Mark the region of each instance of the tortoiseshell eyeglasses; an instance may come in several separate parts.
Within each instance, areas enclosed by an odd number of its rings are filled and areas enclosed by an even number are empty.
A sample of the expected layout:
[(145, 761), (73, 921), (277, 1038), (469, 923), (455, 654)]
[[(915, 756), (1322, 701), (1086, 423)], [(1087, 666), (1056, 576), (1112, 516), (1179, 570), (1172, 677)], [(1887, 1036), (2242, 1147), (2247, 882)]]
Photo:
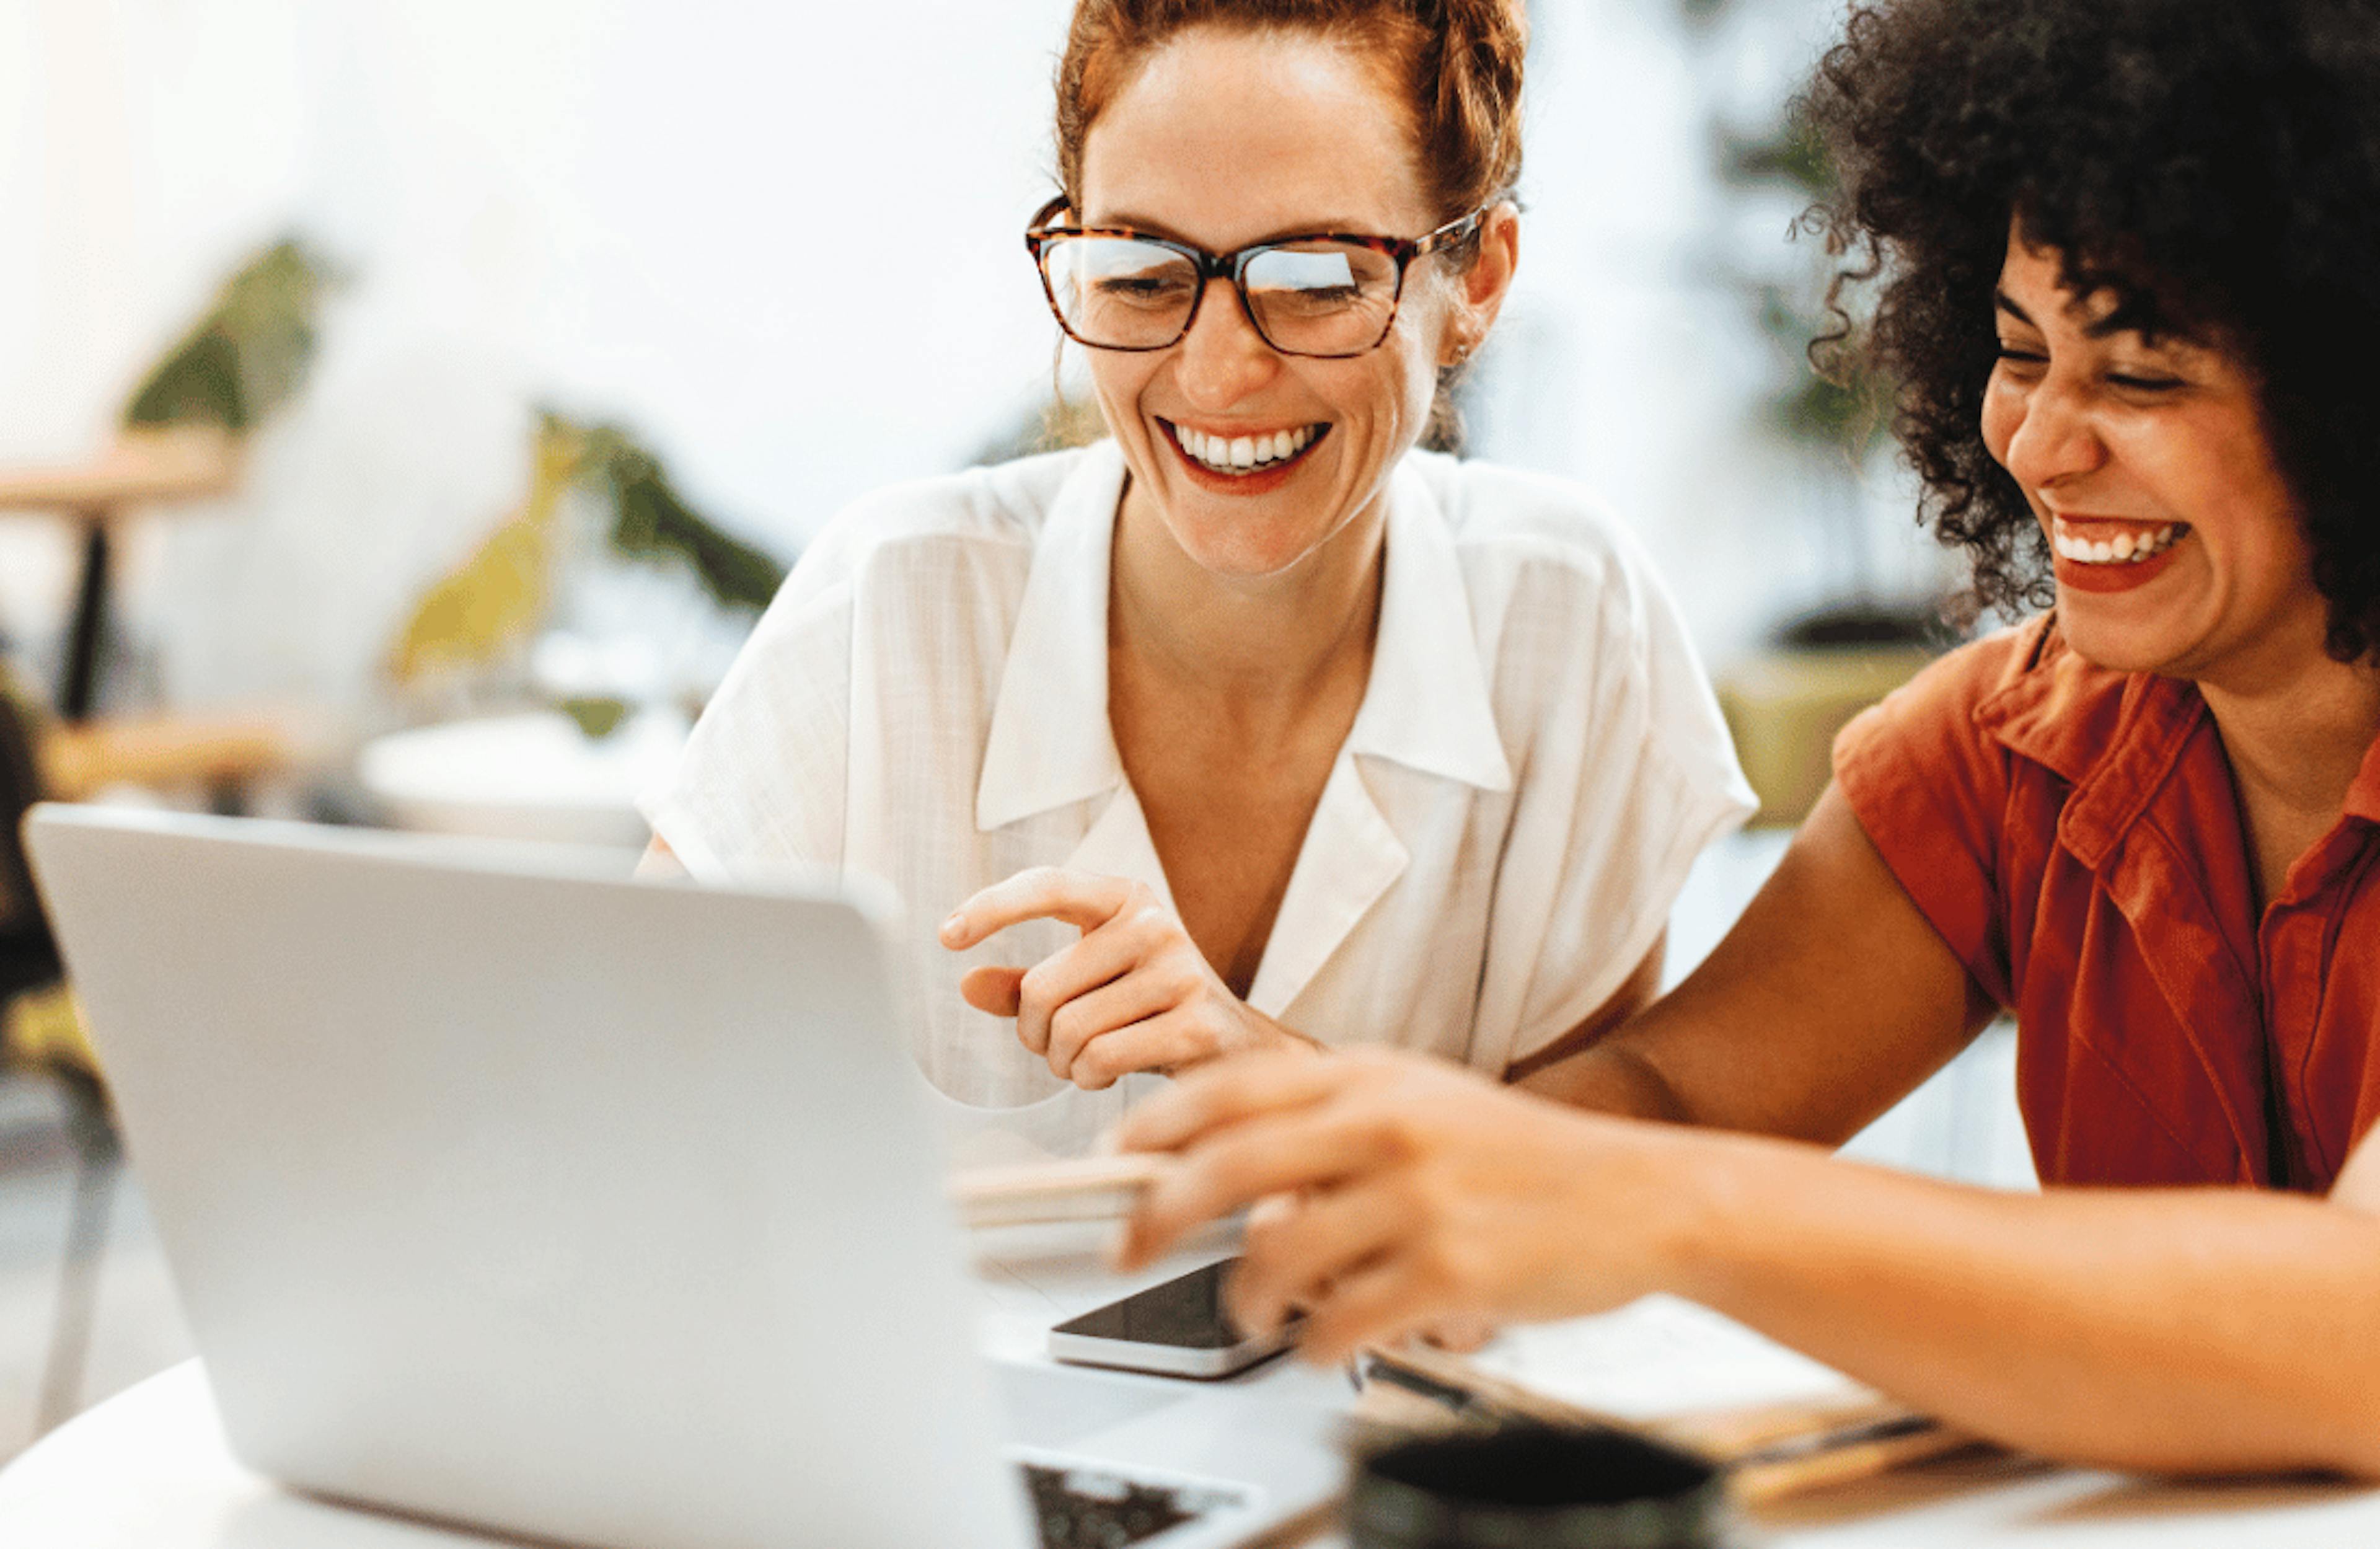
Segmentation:
[(1484, 207), (1413, 240), (1339, 232), (1292, 236), (1219, 254), (1126, 227), (1092, 227), (1048, 224), (1067, 207), (1062, 195), (1038, 210), (1025, 233), (1052, 311), (1067, 336), (1089, 348), (1128, 351), (1164, 350), (1186, 336), (1211, 279), (1229, 280), (1250, 323), (1269, 346), (1283, 354), (1329, 359), (1363, 355), (1381, 344), (1393, 324), (1407, 268), (1415, 259), (1461, 242), (1478, 229), (1488, 211)]

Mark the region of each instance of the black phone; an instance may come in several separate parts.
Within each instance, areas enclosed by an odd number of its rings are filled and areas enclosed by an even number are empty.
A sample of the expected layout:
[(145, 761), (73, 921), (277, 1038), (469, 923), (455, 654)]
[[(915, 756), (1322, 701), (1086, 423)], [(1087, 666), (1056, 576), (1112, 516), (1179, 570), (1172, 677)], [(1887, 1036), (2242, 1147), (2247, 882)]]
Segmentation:
[(1246, 1336), (1233, 1324), (1222, 1306), (1222, 1286), (1238, 1259), (1222, 1260), (1058, 1324), (1050, 1331), (1050, 1356), (1062, 1361), (1212, 1380), (1235, 1373), (1285, 1350), (1294, 1342), (1295, 1318), (1269, 1336)]

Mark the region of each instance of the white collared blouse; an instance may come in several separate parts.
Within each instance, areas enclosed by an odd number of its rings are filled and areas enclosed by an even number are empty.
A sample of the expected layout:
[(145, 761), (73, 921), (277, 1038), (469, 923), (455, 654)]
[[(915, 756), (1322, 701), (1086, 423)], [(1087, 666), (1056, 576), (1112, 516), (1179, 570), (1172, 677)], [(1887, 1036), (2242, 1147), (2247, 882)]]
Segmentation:
[[(1657, 939), (1694, 856), (1754, 806), (1708, 685), (1666, 592), (1633, 540), (1575, 484), (1416, 451), (1391, 475), (1378, 640), (1366, 693), (1315, 811), (1247, 1000), (1255, 1008), (1326, 1044), (1398, 1044), (1499, 1072), (1566, 1033), (1614, 994)], [(1110, 553), (1125, 467), (1112, 442), (893, 487), (844, 510), (808, 550), (705, 712), (674, 774), (643, 803), (654, 829), (698, 881), (727, 882), (798, 863), (862, 871), (890, 881), (925, 933), (974, 892), (1031, 866), (1054, 865), (1142, 881), (1170, 901), (1167, 881), (1111, 735), (1106, 696)], [(1077, 1092), (1019, 1045), (1011, 1023), (968, 1008), (956, 984), (976, 963), (1029, 966), (1074, 938), (1070, 927), (1038, 921), (958, 955), (924, 944), (916, 1055), (958, 1130), (992, 1129), (1054, 1154), (1083, 1151), (1154, 1078), (1134, 1078), (1107, 1093)]]

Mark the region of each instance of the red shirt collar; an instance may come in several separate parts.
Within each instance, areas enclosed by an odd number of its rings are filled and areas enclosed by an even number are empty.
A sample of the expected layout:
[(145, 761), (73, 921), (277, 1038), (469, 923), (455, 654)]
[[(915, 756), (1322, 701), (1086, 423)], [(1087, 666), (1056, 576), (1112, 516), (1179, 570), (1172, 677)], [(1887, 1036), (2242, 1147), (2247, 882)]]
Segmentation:
[[(2054, 615), (2045, 615), (2022, 627), (2028, 639), (2007, 682), (1981, 701), (1973, 715), (1976, 725), (2011, 752), (2050, 770), (2075, 787), (2059, 823), (2061, 839), (2077, 858), (2096, 870), (2151, 801), (2211, 714), (2192, 682), (2146, 674), (2122, 674), (2095, 665), (2071, 650), (2056, 630)], [(2346, 797), (2342, 816), (2380, 826), (2380, 738), (2374, 738)]]
[[(2209, 714), (2195, 686), (2182, 679), (2114, 672), (2090, 663), (2070, 649), (2054, 628), (2054, 616), (2046, 615), (2023, 627), (2030, 639), (2009, 681), (1981, 701), (1973, 715), (1976, 725), (2012, 753), (2049, 769), (2075, 787), (2059, 820), (2060, 841), (2083, 863), (2096, 869), (2149, 804)], [(2380, 764), (2368, 760), (2364, 774), (2374, 781), (2372, 796), (2380, 800)]]

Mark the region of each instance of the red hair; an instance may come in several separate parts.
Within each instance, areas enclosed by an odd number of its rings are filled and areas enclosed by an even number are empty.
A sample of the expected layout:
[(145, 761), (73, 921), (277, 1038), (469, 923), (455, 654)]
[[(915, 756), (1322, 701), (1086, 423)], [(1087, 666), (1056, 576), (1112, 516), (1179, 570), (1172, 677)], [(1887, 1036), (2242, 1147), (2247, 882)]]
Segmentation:
[(1070, 201), (1079, 205), (1083, 150), (1088, 130), (1144, 60), (1174, 34), (1199, 25), (1218, 25), (1250, 30), (1303, 30), (1344, 41), (1375, 53), (1394, 67), (1413, 122), (1424, 187), (1442, 223), (1512, 195), (1522, 161), (1520, 103), (1528, 26), (1519, 0), (1077, 0), (1057, 78), (1056, 137), (1060, 180)]

